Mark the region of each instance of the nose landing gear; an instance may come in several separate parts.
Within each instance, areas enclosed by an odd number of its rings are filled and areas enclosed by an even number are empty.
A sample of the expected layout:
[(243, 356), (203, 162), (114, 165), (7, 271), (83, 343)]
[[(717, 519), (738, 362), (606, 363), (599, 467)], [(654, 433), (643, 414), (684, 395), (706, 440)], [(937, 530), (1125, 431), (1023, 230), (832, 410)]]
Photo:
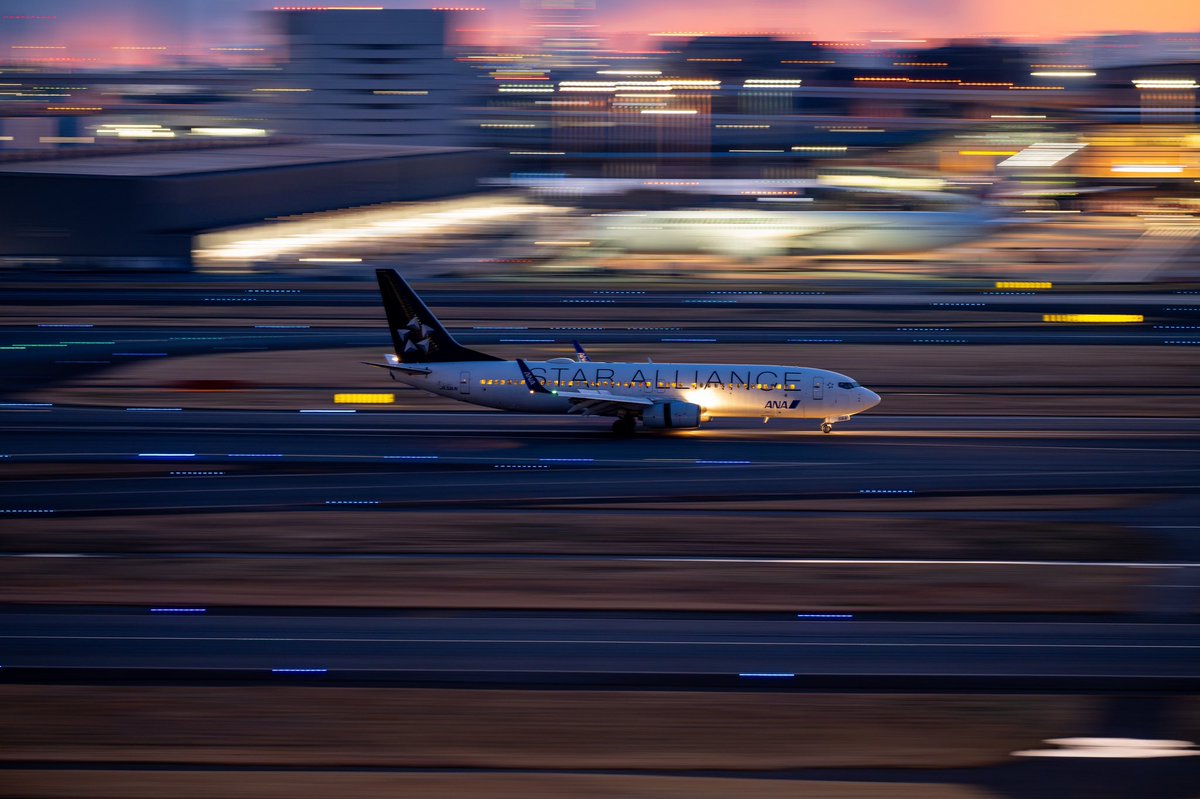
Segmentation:
[(842, 416), (829, 417), (825, 418), (822, 423), (820, 428), (823, 433), (828, 434), (833, 431), (833, 424), (839, 422), (850, 420), (851, 415), (840, 415)]

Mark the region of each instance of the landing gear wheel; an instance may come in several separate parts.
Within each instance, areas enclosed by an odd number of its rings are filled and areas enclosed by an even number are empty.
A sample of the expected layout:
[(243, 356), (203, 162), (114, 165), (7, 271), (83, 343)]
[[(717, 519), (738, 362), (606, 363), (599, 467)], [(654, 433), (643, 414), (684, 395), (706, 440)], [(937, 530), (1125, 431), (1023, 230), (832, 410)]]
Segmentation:
[(821, 432), (825, 434), (830, 434), (833, 430), (833, 425), (828, 422), (824, 422), (821, 426)]
[(636, 420), (631, 417), (624, 417), (616, 419), (611, 427), (614, 434), (619, 437), (628, 437), (634, 435), (636, 430)]

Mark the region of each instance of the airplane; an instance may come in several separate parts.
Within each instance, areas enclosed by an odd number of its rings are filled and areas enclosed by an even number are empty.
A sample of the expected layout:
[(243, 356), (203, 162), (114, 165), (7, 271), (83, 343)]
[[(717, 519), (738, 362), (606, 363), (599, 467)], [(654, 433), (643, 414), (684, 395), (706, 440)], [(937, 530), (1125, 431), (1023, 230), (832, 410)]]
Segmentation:
[(639, 421), (646, 429), (694, 429), (715, 418), (820, 419), (822, 433), (832, 433), (833, 425), (879, 404), (880, 396), (845, 375), (828, 370), (796, 366), (742, 364), (601, 362), (560, 357), (545, 361), (505, 360), (460, 345), (395, 269), (377, 269), (377, 277), (394, 348), (383, 363), (363, 363), (388, 370), (393, 380), (442, 396), (481, 406), (516, 412), (614, 417), (613, 432), (620, 437), (634, 434)]

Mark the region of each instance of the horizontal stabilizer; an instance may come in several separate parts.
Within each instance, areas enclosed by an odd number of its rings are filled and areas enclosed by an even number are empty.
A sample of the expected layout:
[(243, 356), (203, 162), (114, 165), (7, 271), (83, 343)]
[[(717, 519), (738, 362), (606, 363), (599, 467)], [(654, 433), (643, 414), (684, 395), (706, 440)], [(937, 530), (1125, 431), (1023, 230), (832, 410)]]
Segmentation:
[(407, 373), (414, 374), (429, 374), (431, 370), (429, 368), (407, 364), (399, 363), (390, 363), (386, 364), (367, 362), (359, 362), (364, 365)]

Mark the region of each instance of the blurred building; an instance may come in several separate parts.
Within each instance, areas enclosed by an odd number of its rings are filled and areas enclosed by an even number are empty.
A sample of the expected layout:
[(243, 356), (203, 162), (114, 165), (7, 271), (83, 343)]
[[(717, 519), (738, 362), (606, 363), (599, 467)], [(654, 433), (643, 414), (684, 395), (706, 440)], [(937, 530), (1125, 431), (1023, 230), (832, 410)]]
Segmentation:
[(9, 156), (0, 161), (0, 179), (7, 189), (0, 194), (0, 261), (9, 265), (42, 264), (88, 267), (186, 268), (191, 265), (194, 239), (206, 231), (255, 223), (278, 217), (383, 203), (463, 195), (474, 191), (479, 177), (488, 171), (487, 151), (464, 148), (404, 147), (342, 143), (263, 140), (255, 146), (199, 146), (177, 143), (131, 145), (125, 153), (103, 148), (45, 155)]
[(460, 124), (464, 76), (447, 47), (451, 15), (437, 10), (274, 10), (286, 35), (288, 56), (277, 83), (256, 89), (263, 99), (263, 114), (280, 133), (367, 143), (444, 146), (465, 143), (465, 128)]
[[(596, 37), (595, 10), (595, 0), (523, 0), (522, 5), (532, 16), (532, 24), (543, 54), (566, 55), (595, 52), (601, 41)], [(548, 63), (553, 63), (557, 60), (551, 57)]]
[(685, 179), (701, 177), (813, 178), (832, 160), (854, 160), (911, 169), (973, 171), (988, 164), (973, 155), (945, 164), (943, 151), (924, 144), (951, 130), (965, 139), (954, 153), (1010, 151), (1027, 128), (1072, 127), (1087, 121), (1101, 101), (1103, 84), (1035, 66), (1041, 58), (1030, 49), (993, 42), (952, 43), (919, 51), (863, 43), (797, 41), (761, 36), (693, 36), (652, 57), (639, 53), (626, 59), (598, 53), (591, 64), (580, 56), (570, 67), (548, 69), (520, 53), (469, 57), (477, 75), (475, 95), (481, 141), (506, 151), (514, 177), (556, 175)]

